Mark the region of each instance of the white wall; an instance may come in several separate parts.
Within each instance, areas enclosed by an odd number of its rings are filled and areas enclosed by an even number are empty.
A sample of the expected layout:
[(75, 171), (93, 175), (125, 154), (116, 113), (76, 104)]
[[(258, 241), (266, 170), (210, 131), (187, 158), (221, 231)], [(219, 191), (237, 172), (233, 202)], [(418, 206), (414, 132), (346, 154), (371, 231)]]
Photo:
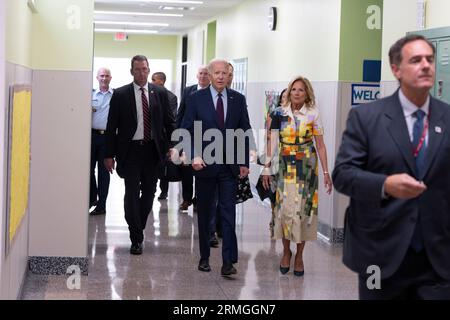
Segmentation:
[(446, 27), (450, 26), (450, 0), (427, 0), (426, 24), (426, 28), (433, 28)]

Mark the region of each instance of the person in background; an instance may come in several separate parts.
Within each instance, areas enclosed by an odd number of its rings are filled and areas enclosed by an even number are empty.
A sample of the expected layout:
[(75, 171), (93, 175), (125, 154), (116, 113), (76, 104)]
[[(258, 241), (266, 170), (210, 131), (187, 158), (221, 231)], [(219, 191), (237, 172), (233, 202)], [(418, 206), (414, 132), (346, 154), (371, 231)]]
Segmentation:
[(263, 184), (266, 189), (270, 188), (272, 160), (277, 149), (278, 151), (279, 167), (276, 177), (276, 200), (274, 208), (275, 223), (274, 228), (274, 239), (282, 239), (283, 249), (283, 254), (280, 264), (280, 273), (285, 274), (289, 271), (292, 254), (290, 247), (290, 242), (295, 242), (297, 249), (294, 261), (294, 276), (304, 276), (303, 252), (306, 241), (317, 239), (318, 208), (318, 157), (322, 166), (326, 193), (331, 194), (332, 184), (328, 169), (326, 148), (323, 139), (324, 130), (320, 120), (319, 111), (315, 104), (315, 98), (312, 86), (306, 78), (299, 76), (291, 81), (286, 92), (287, 98), (286, 103), (272, 112), (270, 125), (271, 137), (270, 144), (267, 148), (267, 162), (265, 166), (267, 171), (263, 178)]
[[(185, 88), (183, 94), (178, 111), (177, 116), (177, 128), (180, 128), (186, 109), (186, 101), (189, 96), (199, 90), (206, 88), (210, 85), (210, 81), (208, 75), (208, 71), (206, 66), (203, 65), (198, 68), (197, 75), (198, 84), (193, 85)], [(196, 197), (194, 197), (194, 180), (193, 175), (192, 168), (189, 164), (189, 166), (182, 166), (182, 195), (183, 201), (179, 208), (182, 211), (187, 211), (190, 205), (194, 204), (194, 211), (196, 207)]]
[[(359, 275), (359, 296), (361, 300), (400, 299), (431, 299), (435, 300), (450, 299), (450, 153), (450, 106), (429, 94), (435, 82), (435, 46), (423, 36), (411, 34), (398, 40), (390, 47), (389, 58), (392, 73), (399, 80), (400, 88), (392, 95), (377, 101), (351, 109), (336, 160), (333, 176), (336, 190), (350, 197), (350, 204), (346, 211), (343, 259), (344, 264)], [(370, 280), (371, 275), (377, 276), (378, 284)]]
[[(164, 87), (166, 80), (166, 76), (164, 72), (156, 72), (151, 76), (152, 84), (165, 88), (168, 96), (169, 102), (170, 110), (174, 119), (176, 118), (178, 105), (178, 100), (176, 95), (169, 90)], [(157, 200), (163, 200), (167, 199), (169, 186), (169, 181), (162, 179), (161, 178), (159, 183), (161, 192)]]
[[(96, 78), (99, 84), (99, 89), (93, 90), (92, 101), (92, 119), (91, 142), (91, 155), (90, 178), (90, 208), (96, 205), (95, 209), (89, 215), (101, 215), (106, 213), (106, 202), (109, 189), (110, 177), (108, 172), (104, 165), (103, 161), (105, 156), (106, 146), (106, 138), (105, 133), (110, 105), (110, 101), (113, 93), (110, 83), (112, 78), (110, 70), (106, 68), (99, 68), (97, 74)], [(96, 165), (98, 178), (96, 181), (95, 172)]]
[(133, 82), (115, 90), (111, 99), (106, 132), (107, 148), (104, 162), (107, 170), (112, 174), (115, 167), (115, 161), (117, 161), (117, 174), (124, 179), (125, 185), (124, 208), (126, 221), (129, 229), (131, 242), (130, 253), (134, 255), (142, 255), (143, 248), (144, 232), (149, 214), (152, 209), (157, 180), (156, 166), (166, 159), (169, 153), (169, 144), (172, 133), (175, 128), (175, 120), (170, 110), (167, 92), (163, 88), (147, 83), (150, 70), (147, 58), (142, 55), (137, 55), (132, 58), (130, 71), (133, 77)]

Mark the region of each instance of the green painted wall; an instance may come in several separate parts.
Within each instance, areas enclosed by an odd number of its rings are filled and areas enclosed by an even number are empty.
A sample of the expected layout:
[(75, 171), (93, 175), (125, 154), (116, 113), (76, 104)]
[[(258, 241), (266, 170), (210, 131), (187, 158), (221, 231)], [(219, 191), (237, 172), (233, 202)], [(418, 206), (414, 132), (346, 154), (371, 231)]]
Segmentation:
[(32, 14), (27, 5), (27, 0), (6, 0), (6, 51), (5, 55), (6, 61), (27, 67), (31, 67), (31, 38)]
[[(363, 60), (381, 60), (382, 40), (382, 27), (378, 29), (369, 29), (367, 25), (368, 18), (372, 22), (374, 21), (371, 19), (372, 13), (367, 13), (368, 7), (372, 5), (378, 6), (381, 10), (380, 15), (380, 19), (383, 17), (383, 0), (342, 0), (341, 5), (340, 53), (339, 60), (339, 81), (362, 81), (363, 73)], [(382, 20), (379, 25), (382, 26)]]
[(92, 71), (93, 37), (93, 22), (94, 0), (39, 0), (37, 3), (38, 14), (33, 14), (32, 33), (32, 65), (34, 69), (45, 70), (55, 70), (88, 71)]
[(209, 63), (208, 62), (216, 57), (216, 35), (217, 23), (218, 22), (214, 21), (207, 24), (207, 34), (206, 55), (206, 59), (205, 63)]
[(128, 35), (128, 40), (122, 42), (114, 41), (112, 33), (95, 33), (94, 42), (94, 56), (97, 57), (124, 58), (131, 58), (137, 54), (141, 54), (145, 55), (150, 59), (167, 59), (172, 61), (174, 67), (173, 72), (174, 78), (176, 74), (178, 47), (178, 36), (174, 35), (165, 36), (161, 35), (136, 35), (132, 34)]

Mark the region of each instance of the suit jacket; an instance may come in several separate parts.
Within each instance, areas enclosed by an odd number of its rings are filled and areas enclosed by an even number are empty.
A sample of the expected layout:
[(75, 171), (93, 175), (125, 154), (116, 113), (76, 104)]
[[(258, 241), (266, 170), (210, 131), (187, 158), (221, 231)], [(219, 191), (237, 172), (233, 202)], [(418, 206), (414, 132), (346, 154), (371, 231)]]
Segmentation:
[(179, 108), (177, 113), (176, 122), (177, 128), (180, 128), (185, 113), (186, 107), (186, 100), (188, 96), (197, 91), (197, 84), (185, 88), (181, 99)]
[[(430, 114), (424, 173), (420, 177), (416, 170), (412, 145), (397, 91), (391, 96), (372, 103), (354, 108), (350, 112), (333, 173), (335, 189), (351, 198), (345, 216), (343, 261), (350, 269), (367, 276), (367, 266), (378, 265), (381, 269), (382, 278), (390, 277), (399, 267), (410, 245), (412, 237), (419, 214), (425, 249), (434, 270), (443, 278), (450, 279), (450, 121), (450, 106), (432, 97), (430, 99)], [(382, 187), (387, 175), (406, 173), (425, 183), (427, 190), (415, 199), (403, 200), (390, 197), (382, 199)]]
[[(202, 138), (202, 146), (200, 151), (194, 148), (195, 137), (194, 134), (194, 121), (200, 121), (202, 124), (202, 137), (207, 129), (218, 129), (217, 114), (209, 87), (200, 90), (188, 96), (186, 100), (186, 108), (181, 127), (190, 131), (192, 139), (192, 149), (191, 158), (201, 155), (204, 160), (203, 153), (205, 149), (213, 141), (206, 141)], [(227, 88), (227, 112), (225, 122), (225, 129), (241, 129), (245, 131), (251, 130), (245, 97), (236, 91)], [(244, 166), (249, 167), (249, 142), (246, 138), (245, 150), (239, 150), (245, 157), (244, 161), (238, 161), (238, 149), (239, 145), (235, 143), (233, 154), (234, 161), (230, 166), (232, 173), (237, 176), (240, 172), (240, 166)], [(193, 171), (197, 177), (215, 177), (219, 171), (218, 164), (208, 164), (208, 162), (206, 167), (199, 171)], [(223, 143), (224, 147), (224, 157), (226, 153), (225, 148), (227, 139), (224, 130), (222, 130)]]
[(178, 101), (177, 96), (172, 92), (166, 89), (168, 97), (170, 110), (174, 119), (176, 119), (177, 115)]
[[(137, 128), (137, 114), (133, 82), (115, 90), (111, 99), (106, 132), (106, 151), (105, 158), (115, 158), (117, 162), (117, 172), (120, 176), (126, 159), (131, 142)], [(151, 128), (152, 133), (159, 157), (162, 161), (169, 149), (170, 137), (175, 127), (175, 119), (170, 111), (168, 97), (165, 89), (149, 83), (148, 86)]]

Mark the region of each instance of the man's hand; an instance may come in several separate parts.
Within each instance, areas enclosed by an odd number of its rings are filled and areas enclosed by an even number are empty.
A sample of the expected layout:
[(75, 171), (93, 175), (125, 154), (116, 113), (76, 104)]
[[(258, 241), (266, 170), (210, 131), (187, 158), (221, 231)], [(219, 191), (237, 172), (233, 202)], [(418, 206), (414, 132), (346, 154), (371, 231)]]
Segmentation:
[(421, 181), (418, 181), (409, 175), (404, 173), (402, 174), (396, 174), (388, 176), (385, 181), (384, 186), (384, 191), (389, 195), (395, 198), (404, 199), (411, 199), (417, 197), (424, 192), (427, 188), (425, 184)]
[(177, 149), (173, 148), (169, 149), (167, 156), (169, 160), (176, 164), (179, 164), (180, 162), (179, 151)]
[(249, 172), (249, 168), (248, 168), (244, 166), (240, 166), (240, 177), (243, 178), (248, 176)]
[(192, 162), (192, 166), (195, 171), (198, 171), (203, 169), (206, 165), (201, 157), (195, 157)]
[(112, 175), (114, 168), (115, 170), (115, 162), (113, 158), (105, 158), (104, 161), (104, 165), (107, 171), (111, 173)]

